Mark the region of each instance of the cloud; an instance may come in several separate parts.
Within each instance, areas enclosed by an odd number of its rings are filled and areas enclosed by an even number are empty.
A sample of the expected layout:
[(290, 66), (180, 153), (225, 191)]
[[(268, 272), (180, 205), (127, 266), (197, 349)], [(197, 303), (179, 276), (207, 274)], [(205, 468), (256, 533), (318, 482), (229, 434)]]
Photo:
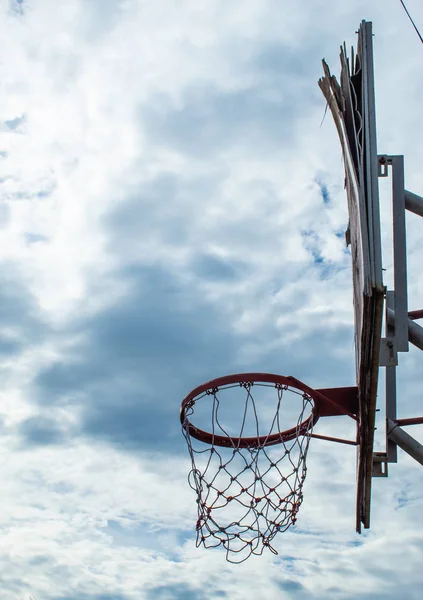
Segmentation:
[(223, 280), (232, 280), (237, 278), (237, 270), (244, 268), (245, 269), (247, 265), (237, 265), (233, 263), (215, 256), (206, 253), (194, 260), (193, 269), (200, 279)]
[[(167, 585), (154, 588), (149, 592), (148, 599), (151, 600), (197, 600), (200, 596), (201, 591), (193, 589), (188, 586), (184, 585)], [(216, 597), (225, 597), (220, 595)]]
[(121, 302), (78, 322), (72, 322), (73, 334), (84, 333), (83, 340), (63, 361), (50, 364), (39, 372), (35, 380), (38, 400), (42, 406), (72, 403), (79, 405), (81, 433), (106, 440), (130, 448), (143, 448), (147, 450), (168, 445), (179, 428), (177, 422), (178, 403), (189, 390), (185, 387), (189, 371), (205, 376), (215, 370), (223, 369), (225, 364), (232, 361), (231, 355), (235, 353), (235, 341), (227, 337), (221, 316), (191, 291), (181, 286), (171, 273), (148, 267), (131, 267), (122, 277), (131, 280), (131, 290)]
[[(280, 139), (292, 138), (294, 122), (288, 115), (293, 112), (294, 104), (292, 100), (270, 89), (264, 94), (261, 86), (244, 90), (224, 93), (211, 87), (190, 90), (183, 99), (183, 108), (175, 110), (160, 98), (153, 99), (153, 106), (143, 116), (143, 127), (150, 138), (160, 143), (166, 142), (169, 147), (181, 152), (198, 156), (212, 156), (227, 149), (234, 144), (243, 144), (247, 141), (257, 147), (276, 146)], [(278, 118), (282, 111), (287, 115), (287, 119), (282, 120)], [(271, 135), (267, 132), (271, 129)]]
[[(81, 594), (78, 593), (77, 600), (128, 600), (128, 596), (113, 592), (105, 592), (107, 593)], [(76, 600), (74, 595), (62, 595), (60, 596), (52, 596), (47, 600)]]
[(36, 299), (27, 288), (21, 277), (15, 272), (20, 270), (15, 263), (3, 262), (3, 273), (1, 277), (0, 306), (0, 352), (5, 359), (18, 356), (23, 350), (32, 344), (38, 343), (42, 337), (47, 334), (49, 329), (37, 305)]
[(24, 13), (24, 9), (26, 2), (23, 0), (9, 0), (10, 10), (19, 15), (23, 15)]
[(35, 445), (56, 444), (64, 441), (64, 437), (60, 427), (55, 420), (39, 416), (35, 416), (24, 420), (19, 426), (19, 433), (24, 439), (27, 446)]
[[(354, 32), (364, 13), (374, 20), (379, 152), (406, 153), (407, 185), (414, 191), (423, 190), (419, 156), (421, 66), (410, 31), (402, 28), (397, 6), (381, 12), (363, 0), (352, 4), (317, 0), (298, 7), (274, 1), (246, 0), (242, 6), (207, 0), (199, 6), (183, 1), (177, 7), (165, 2), (41, 2), (3, 2), (1, 44), (8, 49), (0, 70), (5, 89), (1, 118), (4, 132), (0, 154), (0, 256), (2, 267), (0, 302), (1, 408), (3, 468), (0, 569), (4, 600), (27, 596), (50, 599), (225, 598), (249, 600), (264, 595), (287, 598), (420, 598), (422, 538), (415, 526), (420, 517), (421, 493), (414, 463), (401, 452), (387, 479), (373, 481), (372, 530), (355, 535), (355, 449), (313, 440), (309, 451), (305, 496), (296, 528), (275, 540), (279, 555), (267, 554), (235, 569), (224, 562), (224, 553), (195, 549), (196, 502), (186, 480), (190, 460), (179, 428), (179, 403), (188, 391), (201, 382), (229, 372), (260, 370), (294, 375), (315, 387), (351, 385), (355, 381), (350, 253), (343, 238), (348, 219), (339, 146), (331, 119), (322, 120), (325, 107), (316, 83), (324, 55), (336, 73), (340, 41), (355, 42)], [(401, 416), (413, 416), (420, 406), (419, 357), (413, 350), (401, 359), (398, 379)], [(418, 274), (421, 252), (420, 221), (408, 221), (411, 308), (420, 308), (421, 284)], [(328, 435), (355, 435), (346, 420), (320, 420), (319, 431)], [(390, 199), (385, 189), (381, 201), (383, 223), (390, 228)], [(383, 413), (378, 414), (378, 444), (383, 445)]]

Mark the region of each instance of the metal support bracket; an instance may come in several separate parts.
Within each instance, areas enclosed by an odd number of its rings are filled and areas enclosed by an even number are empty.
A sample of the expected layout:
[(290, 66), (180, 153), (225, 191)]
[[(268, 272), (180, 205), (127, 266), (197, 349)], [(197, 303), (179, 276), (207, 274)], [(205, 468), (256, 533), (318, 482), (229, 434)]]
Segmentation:
[(395, 444), (399, 446), (413, 458), (418, 462), (423, 465), (423, 445), (421, 444), (406, 432), (396, 423), (389, 419), (387, 420), (388, 430), (388, 436)]
[(388, 458), (386, 453), (378, 452), (373, 453), (373, 462), (372, 477), (388, 477)]
[[(422, 350), (423, 350), (423, 327), (409, 318), (408, 321), (408, 334), (409, 340), (413, 345)], [(396, 324), (396, 315), (394, 311), (388, 306), (386, 314), (388, 323), (393, 326), (397, 325)]]
[(408, 323), (407, 265), (406, 248), (406, 223), (405, 219), (406, 207), (411, 206), (416, 210), (420, 209), (419, 197), (406, 191), (404, 185), (404, 157), (400, 155), (378, 155), (378, 177), (389, 177), (389, 166), (392, 170), (392, 197), (393, 219), (393, 256), (394, 278), (394, 301), (391, 307), (395, 312), (395, 330), (396, 348), (398, 352), (409, 352)]
[[(378, 155), (378, 177), (388, 177), (391, 169), (392, 183), (393, 249), (394, 289), (386, 293), (385, 337), (381, 341), (379, 364), (386, 368), (385, 380), (386, 398), (386, 453), (374, 453), (373, 458), (373, 477), (387, 476), (387, 464), (397, 462), (397, 446), (400, 445), (395, 435), (389, 435), (392, 428), (390, 424), (395, 422), (397, 414), (396, 369), (398, 363), (398, 352), (409, 352), (409, 343), (412, 339), (410, 333), (410, 323), (414, 323), (409, 319), (408, 310), (406, 235), (406, 209), (423, 215), (423, 203), (421, 198), (405, 190), (404, 181), (404, 157), (400, 155)], [(414, 337), (420, 338), (418, 332)]]
[(388, 164), (390, 164), (388, 155), (378, 155), (378, 177), (388, 177), (389, 175), (388, 168)]
[(398, 356), (397, 354), (395, 338), (387, 337), (381, 339), (380, 353), (379, 364), (381, 366), (390, 367), (398, 365)]

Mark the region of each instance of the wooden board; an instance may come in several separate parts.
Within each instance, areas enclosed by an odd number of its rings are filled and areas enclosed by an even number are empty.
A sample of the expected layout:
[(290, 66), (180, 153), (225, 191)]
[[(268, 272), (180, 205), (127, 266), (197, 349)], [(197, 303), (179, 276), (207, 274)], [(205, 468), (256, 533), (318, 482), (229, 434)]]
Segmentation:
[(323, 61), (324, 75), (319, 84), (334, 118), (342, 148), (345, 170), (345, 184), (347, 195), (349, 222), (346, 234), (347, 244), (351, 246), (354, 314), (355, 324), (356, 375), (359, 394), (359, 415), (357, 469), (357, 503), (356, 528), (359, 533), (362, 525), (367, 529), (370, 525), (371, 482), (372, 477), (374, 434), (384, 293), (382, 273), (378, 186), (372, 40), (372, 24), (363, 21), (360, 27), (354, 64), (350, 66), (345, 47), (341, 48), (341, 67), (340, 84), (331, 74), (328, 65)]

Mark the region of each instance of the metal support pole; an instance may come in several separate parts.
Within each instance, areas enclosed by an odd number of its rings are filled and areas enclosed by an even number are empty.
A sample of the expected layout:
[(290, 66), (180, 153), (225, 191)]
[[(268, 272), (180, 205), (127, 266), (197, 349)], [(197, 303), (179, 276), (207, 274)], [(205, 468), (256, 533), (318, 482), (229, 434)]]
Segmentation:
[(423, 319), (423, 309), (418, 309), (420, 310), (409, 311), (408, 314), (409, 318), (412, 320)]
[(405, 202), (404, 177), (404, 159), (402, 155), (395, 155), (388, 158), (392, 166), (392, 187), (393, 209), (393, 246), (395, 307), (390, 307), (395, 309), (395, 336), (397, 351), (407, 352), (409, 348), (408, 323), (407, 277), (406, 241)]
[(411, 320), (409, 320), (408, 327), (409, 335), (409, 339), (411, 343), (423, 351), (423, 327)]
[(423, 417), (413, 417), (415, 418), (396, 419), (395, 422), (397, 425), (404, 426), (414, 425), (418, 424), (423, 424)]
[(388, 419), (388, 434), (389, 438), (406, 452), (413, 458), (421, 464), (423, 465), (423, 447), (420, 443), (407, 433), (398, 425), (392, 421)]
[(409, 211), (414, 213), (422, 217), (423, 217), (423, 198), (405, 189), (405, 208)]
[[(396, 421), (397, 415), (396, 365), (391, 366), (386, 366), (385, 378), (386, 412), (386, 443), (387, 459), (389, 463), (397, 463), (397, 447), (395, 443), (389, 439), (388, 430), (388, 420)], [(385, 325), (386, 337), (394, 342), (396, 333), (395, 328), (395, 319), (393, 324), (387, 317)], [(386, 296), (386, 310), (393, 309), (395, 300), (395, 295), (393, 291), (387, 291)]]
[[(423, 351), (423, 328), (412, 320), (408, 318), (408, 331), (409, 341), (414, 345)], [(392, 309), (387, 309), (386, 313), (389, 322), (395, 324), (395, 313)]]

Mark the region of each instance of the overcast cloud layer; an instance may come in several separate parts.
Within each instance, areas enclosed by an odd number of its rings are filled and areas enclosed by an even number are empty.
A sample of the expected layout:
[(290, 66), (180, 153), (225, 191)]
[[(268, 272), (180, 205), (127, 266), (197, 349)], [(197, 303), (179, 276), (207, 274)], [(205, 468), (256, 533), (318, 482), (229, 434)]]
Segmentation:
[[(323, 57), (337, 74), (340, 43), (354, 44), (361, 19), (373, 20), (379, 153), (405, 154), (407, 189), (423, 194), (421, 159), (423, 49), (399, 2), (308, 0), (298, 3), (272, 0), (148, 2), (137, 0), (0, 0), (1, 89), (0, 112), (0, 415), (2, 464), (0, 586), (3, 600), (194, 600), (278, 598), (284, 599), (421, 599), (423, 540), (421, 525), (423, 487), (421, 468), (402, 452), (388, 479), (373, 480), (372, 530), (355, 534), (355, 448), (311, 440), (304, 502), (295, 528), (275, 539), (278, 556), (268, 553), (237, 566), (225, 563), (225, 551), (195, 549), (196, 502), (186, 479), (191, 464), (179, 424), (179, 403), (190, 389), (214, 377), (233, 372), (264, 371), (292, 375), (316, 388), (355, 385), (351, 261), (343, 239), (348, 219), (340, 147), (332, 120), (317, 86)], [(399, 368), (399, 415), (405, 417), (421, 414), (421, 355), (412, 349)], [(421, 221), (414, 215), (408, 216), (409, 309), (423, 308)], [(391, 231), (388, 188), (382, 182), (381, 203), (386, 283), (392, 282)], [(352, 436), (348, 422), (334, 420), (320, 424), (321, 434)], [(408, 0), (408, 7), (423, 29), (423, 11), (419, 0)], [(383, 409), (376, 434), (378, 449), (383, 449)], [(422, 426), (412, 432), (423, 437)]]

